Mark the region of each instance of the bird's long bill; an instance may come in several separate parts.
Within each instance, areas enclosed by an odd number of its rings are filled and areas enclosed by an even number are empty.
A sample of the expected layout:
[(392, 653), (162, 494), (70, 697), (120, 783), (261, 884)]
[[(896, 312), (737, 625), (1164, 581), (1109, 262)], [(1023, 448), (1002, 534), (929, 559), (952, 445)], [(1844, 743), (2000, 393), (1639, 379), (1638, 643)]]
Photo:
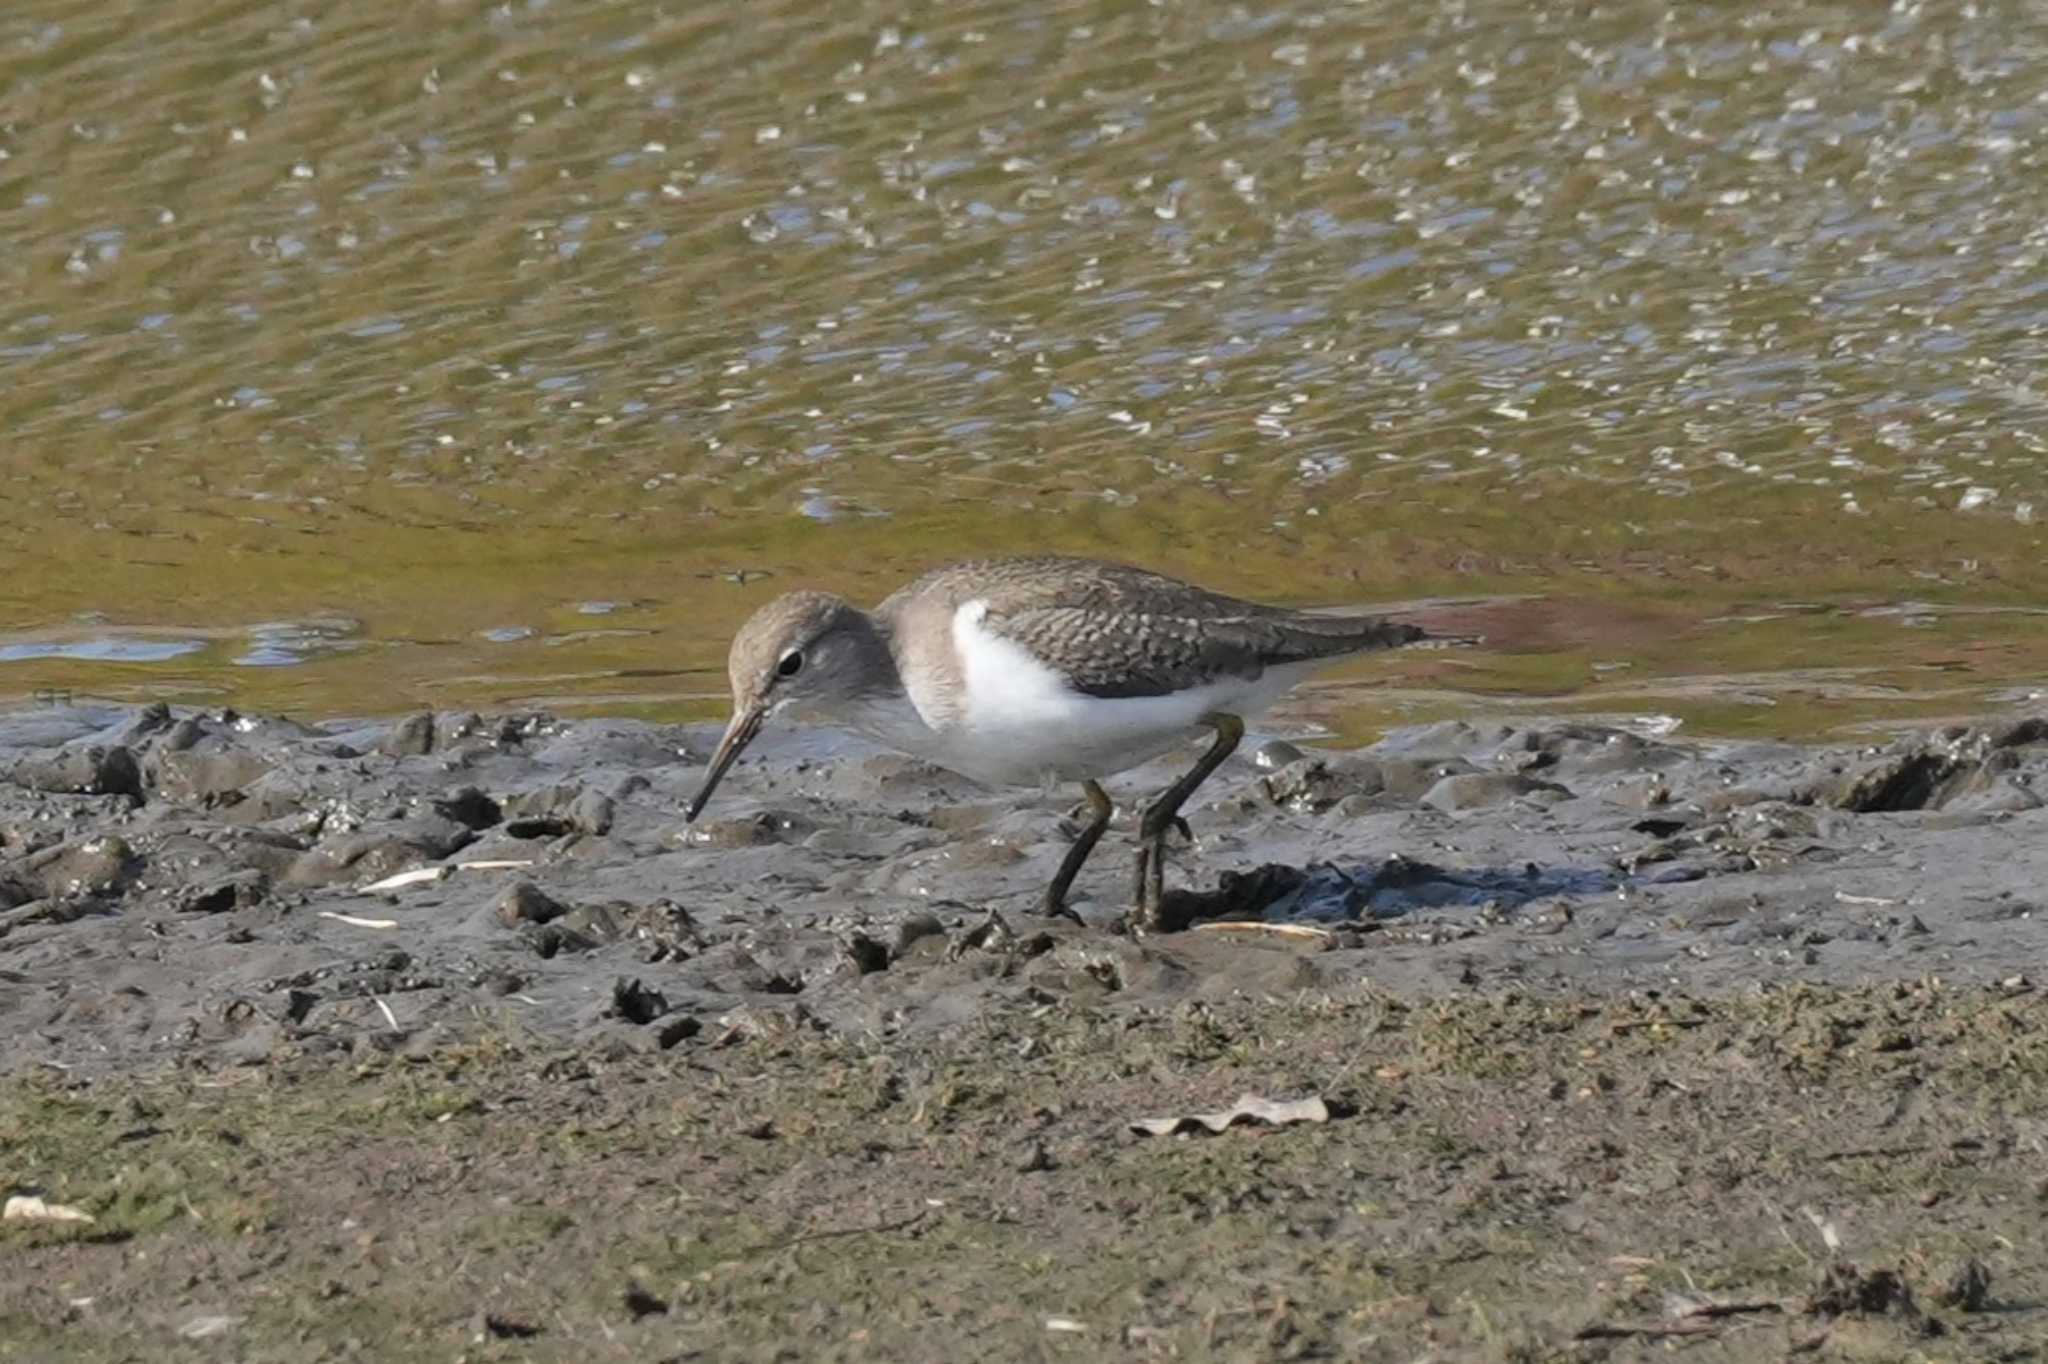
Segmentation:
[(760, 730), (766, 714), (764, 709), (756, 707), (736, 711), (728, 725), (713, 756), (703, 783), (685, 811), (686, 822), (694, 821), (708, 802), (715, 789), (729, 767)]

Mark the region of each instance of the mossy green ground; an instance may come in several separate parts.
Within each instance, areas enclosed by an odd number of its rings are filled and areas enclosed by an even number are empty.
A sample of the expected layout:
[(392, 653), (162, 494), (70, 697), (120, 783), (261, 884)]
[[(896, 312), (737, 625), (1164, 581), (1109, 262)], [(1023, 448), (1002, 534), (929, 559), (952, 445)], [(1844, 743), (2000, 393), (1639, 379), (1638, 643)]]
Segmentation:
[[(1479, 996), (1411, 1004), (1369, 992), (1157, 1012), (1048, 1006), (909, 1041), (793, 1035), (648, 1053), (563, 1052), (500, 1038), (456, 1051), (80, 1083), (46, 1075), (18, 1076), (0, 1105), (4, 1178), (95, 1216), (90, 1226), (6, 1225), (0, 1241), (0, 1359), (416, 1359), (1651, 1358), (1681, 1341), (1695, 1358), (2032, 1359), (2048, 1336), (2040, 1229), (2048, 1198), (2040, 1147), (2048, 1101), (2047, 1009), (2037, 993), (1989, 994), (1928, 985), (1674, 1001)], [(1831, 1321), (1803, 1311), (1803, 1297), (1833, 1257), (1902, 1273), (1942, 1332), (1895, 1317)], [(1158, 1139), (1131, 1134), (1128, 1119), (1225, 1106), (1241, 1092), (1326, 1096), (1338, 1113), (1331, 1123)], [(1586, 1326), (1656, 1326), (1672, 1291), (1777, 1304), (1683, 1336), (1574, 1339)], [(1989, 1311), (1935, 1305), (1952, 1268), (1974, 1257), (1993, 1273)]]

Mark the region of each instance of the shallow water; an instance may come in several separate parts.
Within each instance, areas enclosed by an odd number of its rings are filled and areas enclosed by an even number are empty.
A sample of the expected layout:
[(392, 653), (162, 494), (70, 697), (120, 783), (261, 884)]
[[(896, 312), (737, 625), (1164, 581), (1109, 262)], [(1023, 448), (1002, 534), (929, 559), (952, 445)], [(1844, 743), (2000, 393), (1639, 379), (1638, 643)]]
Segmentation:
[(929, 561), (990, 548), (1063, 548), (1136, 559), (1226, 588), (1306, 603), (1457, 599), (1486, 626), (1489, 648), (1359, 666), (1296, 713), (1358, 738), (1389, 724), (1523, 704), (1659, 717), (1718, 732), (1825, 733), (2008, 707), (2048, 687), (2042, 587), (2044, 272), (2048, 18), (2030, 6), (1688, 6), (1225, 4), (518, 4), (433, 10), (377, 0), (334, 10), (180, 0), (133, 13), (71, 0), (21, 0), (0, 15), (0, 697), (58, 691), (356, 713), (424, 705), (526, 705), (701, 716), (718, 710), (724, 639), (752, 606), (798, 581), (874, 598)]

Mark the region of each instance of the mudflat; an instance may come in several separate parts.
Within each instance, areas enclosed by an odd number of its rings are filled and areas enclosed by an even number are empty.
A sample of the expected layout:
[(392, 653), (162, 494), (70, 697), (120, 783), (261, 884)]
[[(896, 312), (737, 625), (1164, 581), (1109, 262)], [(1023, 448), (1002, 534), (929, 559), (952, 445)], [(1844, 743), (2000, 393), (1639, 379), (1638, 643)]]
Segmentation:
[[(0, 716), (0, 1133), (11, 1214), (0, 1226), (0, 1358), (247, 1358), (1651, 1358), (1682, 1342), (1695, 1358), (2026, 1358), (2048, 1334), (2038, 1227), (2048, 1207), (2048, 1009), (2041, 1003), (2048, 721), (2025, 715), (1858, 748), (1712, 742), (1541, 716), (1404, 729), (1356, 752), (1255, 739), (1198, 794), (1172, 875), (1183, 931), (1136, 938), (1118, 929), (1130, 888), (1122, 817), (1075, 891), (1084, 926), (1029, 913), (1071, 833), (1067, 792), (988, 793), (919, 763), (821, 736), (766, 738), (697, 826), (679, 818), (716, 729), (511, 713), (325, 723), (153, 707), (63, 705)], [(1118, 797), (1164, 784), (1178, 757), (1124, 778)]]

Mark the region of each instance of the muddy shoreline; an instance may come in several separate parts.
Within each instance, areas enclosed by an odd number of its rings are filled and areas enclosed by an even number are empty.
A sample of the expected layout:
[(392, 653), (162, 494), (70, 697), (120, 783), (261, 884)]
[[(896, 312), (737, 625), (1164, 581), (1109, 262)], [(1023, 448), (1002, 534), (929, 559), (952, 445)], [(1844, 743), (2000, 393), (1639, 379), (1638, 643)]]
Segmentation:
[[(1206, 925), (1138, 938), (1115, 931), (1131, 867), (1113, 837), (1081, 882), (1083, 926), (1028, 914), (1070, 831), (1063, 793), (991, 796), (906, 760), (817, 735), (768, 739), (699, 827), (679, 821), (713, 728), (459, 713), (317, 726), (204, 712), (80, 707), (19, 712), (0, 721), (0, 1138), (10, 1210), (0, 1240), (0, 1356), (79, 1359), (642, 1359), (1260, 1358), (1653, 1360), (1680, 1341), (1695, 1359), (2027, 1358), (2048, 1293), (2036, 1232), (2048, 1191), (2041, 878), (2048, 725), (2027, 717), (1865, 749), (1698, 743), (1542, 718), (1407, 730), (1349, 754), (1266, 738), (1218, 774), (1171, 869), (1182, 909), (1282, 916), (1286, 930)], [(1285, 1125), (1207, 1126), (1244, 1102)], [(1116, 786), (1120, 795), (1160, 783), (1171, 762)]]
[(1143, 1005), (1362, 985), (1417, 999), (1477, 990), (1724, 992), (1762, 986), (1922, 979), (2024, 991), (2048, 944), (2037, 889), (2048, 882), (2047, 723), (2037, 717), (1931, 732), (1880, 749), (1699, 742), (1538, 718), (1411, 728), (1350, 754), (1255, 735), (1189, 807), (1196, 844), (1177, 851), (1169, 880), (1183, 913), (1286, 920), (1306, 930), (1292, 936), (1213, 928), (1135, 938), (1117, 932), (1129, 887), (1127, 798), (1165, 784), (1180, 754), (1118, 781), (1119, 819), (1075, 889), (1085, 926), (1046, 922), (1029, 911), (1072, 832), (1067, 792), (993, 793), (911, 760), (817, 733), (767, 737), (695, 827), (678, 815), (715, 737), (715, 727), (452, 713), (318, 725), (224, 712), (79, 705), (18, 711), (0, 721), (0, 1071), (42, 1065), (82, 1072), (258, 1062), (284, 1054), (430, 1049), (491, 1028), (654, 1051), (774, 1028), (888, 1037), (952, 1026), (1006, 1003), (1053, 998)]

